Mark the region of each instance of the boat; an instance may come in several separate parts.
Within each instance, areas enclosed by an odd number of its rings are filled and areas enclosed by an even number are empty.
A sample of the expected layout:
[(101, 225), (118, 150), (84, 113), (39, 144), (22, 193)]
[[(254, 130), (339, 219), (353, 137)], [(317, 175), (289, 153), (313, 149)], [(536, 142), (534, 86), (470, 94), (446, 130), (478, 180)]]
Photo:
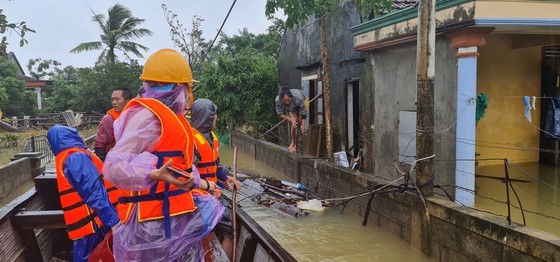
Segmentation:
[[(52, 171), (47, 171), (34, 178), (35, 187), (31, 188), (8, 204), (0, 208), (0, 261), (72, 261), (72, 241), (68, 238), (59, 199), (56, 180), (56, 173)], [(238, 234), (236, 261), (295, 261), (294, 257), (249, 216), (242, 208), (237, 208), (236, 213)], [(213, 232), (203, 243), (206, 252), (205, 261), (227, 261), (227, 257)]]

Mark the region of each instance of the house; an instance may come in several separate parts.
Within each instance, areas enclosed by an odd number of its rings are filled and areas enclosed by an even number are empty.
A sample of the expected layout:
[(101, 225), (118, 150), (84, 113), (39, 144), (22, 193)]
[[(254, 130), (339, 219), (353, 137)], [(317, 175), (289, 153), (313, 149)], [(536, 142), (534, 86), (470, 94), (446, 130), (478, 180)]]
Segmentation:
[(53, 80), (41, 80), (26, 76), (24, 71), (16, 56), (13, 52), (9, 52), (6, 56), (6, 59), (17, 66), (19, 70), (18, 74), (19, 78), (26, 81), (26, 91), (35, 91), (37, 99), (37, 107), (40, 111), (42, 108), (42, 101), (43, 103), (42, 93), (46, 91), (52, 91), (53, 86), (54, 82)]
[[(353, 50), (353, 41), (349, 28), (362, 22), (357, 8), (349, 2), (333, 12), (327, 17), (328, 36), (327, 41), (330, 66), (330, 90), (333, 126), (334, 148), (340, 150), (348, 150), (359, 140), (360, 121), (357, 112), (362, 110), (360, 102), (360, 79), (366, 58), (364, 53)], [(321, 38), (320, 25), (317, 20), (313, 19), (299, 29), (286, 31), (281, 46), (278, 57), (278, 67), (281, 86), (286, 86), (291, 89), (296, 88), (302, 89), (310, 99), (322, 94), (322, 77)], [(320, 95), (315, 102), (310, 103), (310, 113), (307, 123), (309, 129), (309, 124), (324, 124), (324, 101)]]
[[(558, 46), (560, 42), (560, 3), (553, 1), (495, 1), (441, 0), (436, 3), (436, 64), (435, 95), (436, 181), (467, 188), (468, 192), (459, 188), (455, 191), (457, 199), (471, 205), (474, 199), (475, 163), (482, 165), (498, 164), (506, 158), (515, 163), (542, 161), (558, 162), (558, 139), (548, 139), (543, 131), (550, 97), (558, 96)], [(376, 128), (373, 140), (376, 168), (393, 163), (393, 157), (386, 154), (384, 150), (398, 148), (401, 155), (405, 151), (402, 136), (415, 131), (415, 127), (407, 128), (403, 121), (415, 121), (416, 85), (415, 69), (417, 13), (416, 7), (409, 7), (350, 28), (354, 39), (354, 49), (366, 54), (372, 81), (363, 84), (364, 89), (373, 90), (373, 99), (366, 101), (366, 107), (373, 108), (374, 114), (366, 124)], [(485, 114), (477, 124), (475, 120), (476, 100), (479, 93), (487, 94), (489, 105)], [(531, 123), (524, 116), (524, 97), (536, 98), (535, 109), (529, 111)]]
[[(458, 186), (453, 194), (459, 202), (469, 205), (474, 203), (475, 167), (500, 164), (506, 159), (514, 163), (534, 162), (538, 161), (558, 164), (560, 159), (558, 137), (549, 138), (544, 130), (551, 98), (560, 95), (558, 86), (560, 74), (560, 2), (554, 1), (438, 0), (436, 9), (435, 100), (435, 183)], [(329, 49), (333, 140), (335, 151), (346, 150), (359, 140), (364, 153), (363, 171), (390, 178), (399, 176), (394, 167), (394, 161), (411, 162), (415, 154), (416, 112), (416, 46), (417, 10), (414, 1), (395, 1), (392, 12), (369, 21), (362, 21), (356, 8), (351, 1), (327, 16), (328, 45)], [(286, 32), (278, 60), (281, 84), (303, 89), (310, 98), (321, 91), (320, 24), (312, 20), (298, 30)], [(475, 121), (477, 97), (482, 93), (487, 96), (489, 104), (482, 119)], [(528, 111), (532, 122), (525, 117), (524, 97), (536, 97), (535, 108)], [(317, 109), (312, 115), (314, 123), (322, 123), (320, 100), (316, 102)]]

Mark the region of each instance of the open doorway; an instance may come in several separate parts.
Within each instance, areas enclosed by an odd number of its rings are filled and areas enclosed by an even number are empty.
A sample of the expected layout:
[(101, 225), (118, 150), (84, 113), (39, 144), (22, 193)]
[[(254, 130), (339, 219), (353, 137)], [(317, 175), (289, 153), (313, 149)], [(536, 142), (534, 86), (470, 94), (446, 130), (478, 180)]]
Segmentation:
[(348, 152), (350, 153), (355, 157), (357, 157), (360, 148), (359, 143), (359, 133), (360, 127), (359, 118), (360, 114), (359, 107), (359, 80), (352, 80), (347, 82), (346, 91), (346, 112), (347, 134), (347, 138)]
[(308, 111), (308, 121), (306, 121), (306, 129), (309, 129), (310, 124), (324, 124), (324, 116), (323, 97), (317, 97), (319, 95), (322, 94), (322, 81), (316, 78), (318, 76), (314, 75), (314, 76), (302, 78), (302, 86), (304, 94), (311, 100), (316, 97), (314, 101), (310, 101)]
[[(552, 47), (544, 47), (543, 49), (542, 70), (541, 93), (543, 97), (553, 97), (560, 96), (560, 46), (554, 46)], [(540, 148), (546, 150), (541, 150), (539, 154), (539, 159), (541, 163), (556, 165), (560, 164), (560, 145), (558, 139), (547, 137), (545, 134), (541, 133), (540, 140)], [(549, 108), (550, 101), (542, 102), (541, 117), (541, 128), (544, 129)]]

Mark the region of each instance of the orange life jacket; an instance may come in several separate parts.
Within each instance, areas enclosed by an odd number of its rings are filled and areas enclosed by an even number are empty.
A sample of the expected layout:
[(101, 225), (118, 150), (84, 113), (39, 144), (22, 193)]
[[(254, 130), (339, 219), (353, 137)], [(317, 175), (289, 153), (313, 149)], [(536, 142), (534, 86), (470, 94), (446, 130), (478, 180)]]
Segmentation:
[(196, 166), (201, 178), (213, 182), (217, 182), (217, 172), (219, 161), (219, 142), (216, 135), (212, 132), (211, 132), (213, 140), (213, 148), (210, 144), (202, 134), (193, 128), (192, 130), (194, 137), (195, 146), (200, 154), (202, 159), (200, 159)]
[[(115, 119), (113, 120), (117, 120), (120, 116), (122, 112), (117, 112), (113, 109), (111, 109), (106, 113), (110, 115)], [(113, 140), (110, 145), (107, 146), (106, 151), (107, 152), (109, 152), (115, 145), (115, 140), (113, 136)]]
[[(166, 237), (170, 237), (170, 217), (194, 211), (196, 209), (191, 191), (185, 191), (162, 181), (159, 181), (149, 189), (140, 191), (121, 190), (121, 195), (117, 209), (119, 217), (123, 223), (126, 223), (130, 218), (134, 205), (138, 204), (137, 214), (137, 218), (139, 222), (160, 219), (164, 219)], [(160, 120), (162, 132), (152, 154), (156, 155), (158, 158), (157, 168), (159, 168), (170, 159), (173, 159), (172, 167), (178, 169), (187, 171), (188, 173), (192, 172), (192, 167), (194, 152), (194, 145), (192, 139), (191, 127), (183, 115), (176, 114), (170, 109), (158, 100), (150, 98), (135, 98), (130, 101), (123, 111), (134, 106), (143, 106), (152, 112)], [(177, 174), (172, 174), (181, 179), (185, 179)]]
[[(90, 156), (94, 164), (97, 168), (100, 174), (102, 173), (103, 163), (98, 157), (87, 150), (79, 148), (70, 148), (59, 153), (56, 157), (56, 164), (57, 182), (62, 209), (64, 212), (64, 217), (67, 228), (68, 235), (70, 239), (75, 240), (94, 233), (95, 231), (94, 220), (98, 228), (103, 225), (100, 219), (95, 214), (93, 210), (88, 206), (69, 182), (63, 171), (63, 166), (68, 156), (73, 153), (77, 152), (81, 152)], [(118, 202), (119, 192), (112, 184), (105, 179), (103, 179), (104, 184), (109, 196), (109, 201), (115, 206)]]
[(122, 112), (121, 110), (121, 112), (117, 112), (113, 109), (111, 109), (106, 113), (110, 115), (111, 115), (114, 119), (115, 120), (119, 118)]

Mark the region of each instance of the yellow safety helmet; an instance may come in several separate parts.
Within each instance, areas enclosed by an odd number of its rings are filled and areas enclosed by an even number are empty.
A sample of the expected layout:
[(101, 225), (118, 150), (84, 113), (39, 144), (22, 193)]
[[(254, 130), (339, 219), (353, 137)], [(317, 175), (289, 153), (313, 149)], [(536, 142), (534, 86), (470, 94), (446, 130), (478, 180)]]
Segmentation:
[(149, 81), (167, 83), (188, 83), (190, 84), (197, 81), (193, 79), (191, 69), (188, 61), (178, 52), (172, 49), (161, 49), (149, 57), (146, 61), (140, 79), (144, 81)]

